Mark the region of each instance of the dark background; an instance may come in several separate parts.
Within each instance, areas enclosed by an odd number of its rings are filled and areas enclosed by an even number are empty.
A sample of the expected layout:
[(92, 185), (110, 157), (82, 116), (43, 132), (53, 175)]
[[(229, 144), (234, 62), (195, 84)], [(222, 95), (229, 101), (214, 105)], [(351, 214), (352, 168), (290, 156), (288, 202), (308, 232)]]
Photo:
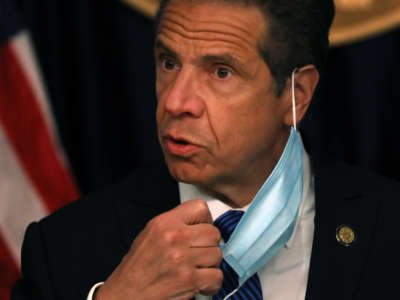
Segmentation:
[[(81, 191), (85, 193), (117, 180), (145, 162), (161, 156), (156, 139), (155, 119), (154, 68), (152, 54), (153, 22), (117, 0), (102, 1), (74, 0), (65, 1), (45, 0), (17, 0), (26, 25), (31, 30), (33, 41), (48, 89), (54, 114), (57, 122), (61, 139)], [(399, 88), (400, 56), (400, 30), (395, 30), (380, 36), (348, 46), (331, 49), (326, 73), (322, 80), (320, 87), (302, 127), (315, 159), (343, 160), (400, 180), (400, 175), (397, 171), (400, 166), (399, 152), (400, 148), (398, 124), (400, 104)]]

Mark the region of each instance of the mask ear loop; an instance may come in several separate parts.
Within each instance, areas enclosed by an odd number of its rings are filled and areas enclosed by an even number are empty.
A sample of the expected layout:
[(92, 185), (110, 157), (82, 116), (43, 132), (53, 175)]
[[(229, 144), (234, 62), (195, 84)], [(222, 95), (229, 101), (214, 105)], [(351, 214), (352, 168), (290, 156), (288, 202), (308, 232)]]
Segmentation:
[(292, 107), (293, 125), (294, 128), (297, 132), (296, 117), (296, 109), (295, 92), (295, 73), (296, 73), (298, 69), (296, 68), (295, 68), (292, 73), (291, 76), (291, 81), (292, 99)]
[(232, 291), (232, 292), (227, 295), (226, 296), (223, 300), (227, 300), (228, 299), (235, 294), (238, 290), (238, 288)]
[[(294, 92), (295, 83), (294, 80), (294, 74), (296, 74), (297, 70), (297, 68), (295, 68), (292, 73), (292, 104), (293, 124), (294, 130), (298, 131), (297, 130), (296, 121), (296, 96)], [(235, 289), (227, 295), (225, 296), (224, 300), (226, 300), (233, 296), (239, 289)]]
[[(291, 81), (292, 99), (292, 108), (293, 122), (293, 126), (296, 131), (297, 131), (296, 120), (296, 110), (295, 91), (295, 83), (294, 76), (298, 69), (296, 68), (295, 68), (292, 73), (291, 76)], [(227, 295), (225, 297), (223, 300), (227, 300), (237, 292), (238, 292), (238, 288), (237, 288)]]

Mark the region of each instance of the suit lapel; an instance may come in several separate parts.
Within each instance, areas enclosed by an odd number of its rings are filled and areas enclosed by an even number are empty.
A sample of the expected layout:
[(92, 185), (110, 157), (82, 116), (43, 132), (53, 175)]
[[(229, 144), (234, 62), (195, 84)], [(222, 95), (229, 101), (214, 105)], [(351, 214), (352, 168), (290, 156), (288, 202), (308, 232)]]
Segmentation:
[[(350, 168), (339, 165), (314, 171), (315, 178), (316, 212), (314, 237), (306, 299), (314, 300), (321, 299), (339, 299), (343, 300), (354, 299), (362, 277), (362, 272), (364, 268), (371, 243), (371, 239), (376, 220), (377, 203), (362, 192), (362, 184), (354, 171)], [(337, 241), (336, 234), (337, 228), (342, 225), (347, 225), (355, 231), (356, 241), (348, 247), (342, 245)]]
[(164, 163), (160, 163), (143, 169), (138, 170), (138, 172), (126, 180), (125, 184), (126, 196), (115, 200), (117, 217), (122, 235), (122, 241), (124, 246), (124, 250), (128, 251), (134, 239), (144, 228), (149, 220), (160, 214), (173, 208), (180, 203), (178, 185), (176, 181), (172, 179)]

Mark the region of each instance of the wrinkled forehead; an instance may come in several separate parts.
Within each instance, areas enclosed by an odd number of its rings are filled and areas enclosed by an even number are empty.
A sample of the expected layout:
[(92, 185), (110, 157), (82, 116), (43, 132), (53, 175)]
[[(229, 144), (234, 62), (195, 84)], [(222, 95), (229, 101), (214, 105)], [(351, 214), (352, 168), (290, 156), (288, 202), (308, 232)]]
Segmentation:
[(266, 29), (265, 19), (261, 11), (255, 6), (247, 6), (239, 4), (233, 4), (222, 1), (211, 1), (171, 0), (165, 9), (161, 18), (157, 31), (157, 38), (162, 37), (173, 40), (181, 39), (202, 41), (219, 41), (233, 44), (250, 49), (257, 50)]

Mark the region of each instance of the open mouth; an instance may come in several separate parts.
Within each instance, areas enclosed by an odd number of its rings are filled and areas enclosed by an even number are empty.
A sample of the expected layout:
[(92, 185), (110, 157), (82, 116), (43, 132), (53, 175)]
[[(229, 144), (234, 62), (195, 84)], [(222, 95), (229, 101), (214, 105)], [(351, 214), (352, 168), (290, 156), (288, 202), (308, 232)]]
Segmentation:
[(193, 144), (189, 141), (182, 138), (174, 138), (170, 136), (168, 136), (165, 141), (165, 145), (168, 152), (174, 155), (183, 156), (189, 155), (196, 151), (197, 147), (197, 146)]
[(187, 141), (180, 139), (170, 139), (175, 143), (181, 145), (188, 145), (189, 143)]

